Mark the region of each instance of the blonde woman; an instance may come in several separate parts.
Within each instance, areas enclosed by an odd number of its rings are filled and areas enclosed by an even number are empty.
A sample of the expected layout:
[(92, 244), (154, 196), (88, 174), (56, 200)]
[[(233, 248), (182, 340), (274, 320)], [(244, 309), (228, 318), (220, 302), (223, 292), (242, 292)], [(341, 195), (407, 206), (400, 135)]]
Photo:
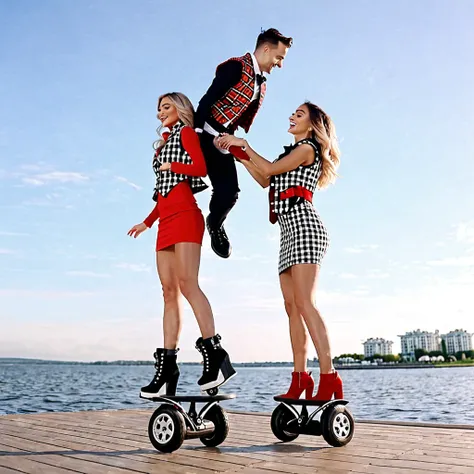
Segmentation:
[(213, 314), (208, 300), (199, 286), (198, 277), (204, 228), (204, 218), (193, 195), (207, 188), (201, 177), (206, 176), (206, 166), (197, 135), (193, 128), (194, 109), (189, 99), (184, 94), (172, 92), (161, 96), (158, 101), (158, 118), (162, 127), (170, 131), (162, 134), (163, 139), (156, 142), (153, 166), (157, 179), (153, 198), (156, 202), (155, 208), (143, 222), (132, 227), (127, 234), (135, 238), (159, 220), (156, 247), (157, 268), (163, 291), (164, 303), (163, 331), (165, 344), (154, 353), (156, 373), (150, 384), (141, 389), (141, 397), (152, 398), (160, 394), (175, 395), (179, 374), (177, 362), (177, 349), (182, 323), (180, 299), (181, 293), (191, 305), (202, 334), (195, 345), (204, 358), (203, 373), (198, 383), (202, 391), (215, 389), (230, 379), (235, 373), (227, 353), (220, 345), (220, 337), (215, 331)]
[[(228, 135), (216, 139), (217, 146), (224, 148), (239, 147), (247, 154), (246, 159), (240, 160), (257, 182), (264, 188), (270, 186), (270, 219), (272, 223), (279, 222), (281, 232), (279, 266), (280, 284), (286, 311), (289, 317), (290, 334), (294, 360), (294, 368), (291, 385), (287, 393), (281, 396), (288, 398), (299, 398), (304, 392), (307, 399), (329, 401), (333, 395), (337, 398), (343, 398), (343, 387), (341, 378), (333, 368), (329, 340), (325, 324), (315, 304), (317, 282), (321, 263), (329, 243), (328, 233), (312, 203), (313, 192), (318, 188), (324, 188), (335, 180), (340, 156), (334, 124), (328, 115), (316, 105), (306, 101), (291, 115), (289, 131), (294, 137), (294, 144), (285, 148), (284, 152), (273, 162), (268, 161), (253, 150), (245, 140)], [(320, 378), (318, 392), (313, 397), (314, 381), (306, 369), (308, 339), (306, 329), (308, 330), (317, 352), (320, 364)]]

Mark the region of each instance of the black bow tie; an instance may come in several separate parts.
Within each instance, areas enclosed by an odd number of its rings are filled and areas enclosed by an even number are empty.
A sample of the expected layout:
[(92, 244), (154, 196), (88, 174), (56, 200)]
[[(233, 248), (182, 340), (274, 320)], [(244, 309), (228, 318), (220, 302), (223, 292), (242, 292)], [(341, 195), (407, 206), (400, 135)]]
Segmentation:
[(266, 81), (266, 77), (261, 74), (257, 74), (256, 76), (257, 84), (260, 85), (264, 82)]

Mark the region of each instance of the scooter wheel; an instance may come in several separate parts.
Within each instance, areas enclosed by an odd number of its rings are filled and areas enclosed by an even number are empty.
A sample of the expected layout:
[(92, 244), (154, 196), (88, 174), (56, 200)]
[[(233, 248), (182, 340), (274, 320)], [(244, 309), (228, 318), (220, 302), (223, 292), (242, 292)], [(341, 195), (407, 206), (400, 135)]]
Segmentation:
[(186, 432), (186, 427), (184, 417), (174, 407), (170, 406), (162, 405), (153, 413), (150, 419), (148, 427), (148, 432), (151, 443), (156, 449), (162, 452), (170, 453), (178, 449), (182, 444), (185, 438)]
[(219, 391), (218, 387), (216, 387), (206, 390), (207, 394), (210, 396), (215, 396), (217, 395)]
[(326, 442), (332, 446), (337, 447), (344, 446), (350, 442), (353, 436), (355, 424), (353, 416), (349, 409), (342, 405), (336, 405), (325, 409), (321, 416), (321, 421), (322, 435)]
[(227, 413), (219, 405), (215, 405), (205, 414), (205, 419), (214, 423), (215, 428), (213, 433), (207, 436), (200, 437), (201, 442), (206, 446), (211, 447), (215, 447), (221, 444), (226, 438), (228, 434), (229, 430), (229, 423)]
[(280, 404), (274, 410), (272, 414), (271, 421), (271, 428), (274, 435), (280, 440), (284, 442), (292, 441), (297, 438), (300, 434), (289, 432), (287, 426), (289, 422), (295, 418), (294, 416), (284, 405)]

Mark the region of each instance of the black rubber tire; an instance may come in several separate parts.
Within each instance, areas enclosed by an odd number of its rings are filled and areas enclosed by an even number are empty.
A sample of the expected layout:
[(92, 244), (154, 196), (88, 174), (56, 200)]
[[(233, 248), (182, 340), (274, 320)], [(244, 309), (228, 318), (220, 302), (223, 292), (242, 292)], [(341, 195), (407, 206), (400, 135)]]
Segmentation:
[(215, 396), (219, 393), (219, 389), (218, 387), (214, 387), (214, 388), (209, 389), (206, 391), (209, 396)]
[[(185, 438), (186, 432), (186, 427), (183, 415), (177, 411), (174, 407), (167, 405), (161, 405), (151, 416), (148, 427), (148, 432), (151, 443), (158, 451), (170, 453), (180, 448)], [(161, 439), (157, 439), (157, 434), (154, 428), (157, 423), (160, 422), (159, 417), (162, 417), (161, 423), (167, 422), (167, 428), (173, 431), (170, 438), (166, 440)]]
[(207, 436), (200, 437), (201, 442), (206, 446), (211, 447), (215, 447), (221, 444), (227, 438), (230, 427), (227, 414), (220, 405), (215, 405), (205, 414), (205, 419), (214, 423), (215, 429), (213, 433)]
[(283, 404), (279, 404), (274, 410), (272, 414), (271, 421), (271, 428), (274, 435), (280, 440), (284, 442), (294, 441), (299, 435), (298, 433), (292, 433), (285, 431), (288, 422), (294, 418), (294, 416)]
[(351, 440), (354, 434), (355, 422), (352, 414), (349, 409), (342, 405), (336, 405), (325, 409), (321, 416), (321, 420), (322, 436), (328, 444), (334, 447), (341, 447), (347, 445)]

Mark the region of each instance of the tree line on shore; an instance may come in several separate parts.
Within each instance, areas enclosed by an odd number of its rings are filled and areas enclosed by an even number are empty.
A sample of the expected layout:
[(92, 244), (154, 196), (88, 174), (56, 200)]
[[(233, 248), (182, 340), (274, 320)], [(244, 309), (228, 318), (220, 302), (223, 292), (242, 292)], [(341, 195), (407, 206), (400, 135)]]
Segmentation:
[[(436, 357), (443, 356), (444, 360), (447, 361), (474, 360), (474, 350), (461, 351), (448, 355), (446, 350), (432, 351), (427, 351), (423, 349), (415, 349), (415, 360), (418, 361), (423, 356)], [(372, 362), (376, 360), (381, 360), (386, 363), (402, 363), (407, 362), (402, 354), (391, 354), (385, 355), (377, 354), (367, 357), (363, 354), (351, 353), (353, 354), (348, 353), (340, 355), (334, 359), (334, 363), (339, 361), (337, 360), (351, 358), (359, 362), (365, 361)]]

